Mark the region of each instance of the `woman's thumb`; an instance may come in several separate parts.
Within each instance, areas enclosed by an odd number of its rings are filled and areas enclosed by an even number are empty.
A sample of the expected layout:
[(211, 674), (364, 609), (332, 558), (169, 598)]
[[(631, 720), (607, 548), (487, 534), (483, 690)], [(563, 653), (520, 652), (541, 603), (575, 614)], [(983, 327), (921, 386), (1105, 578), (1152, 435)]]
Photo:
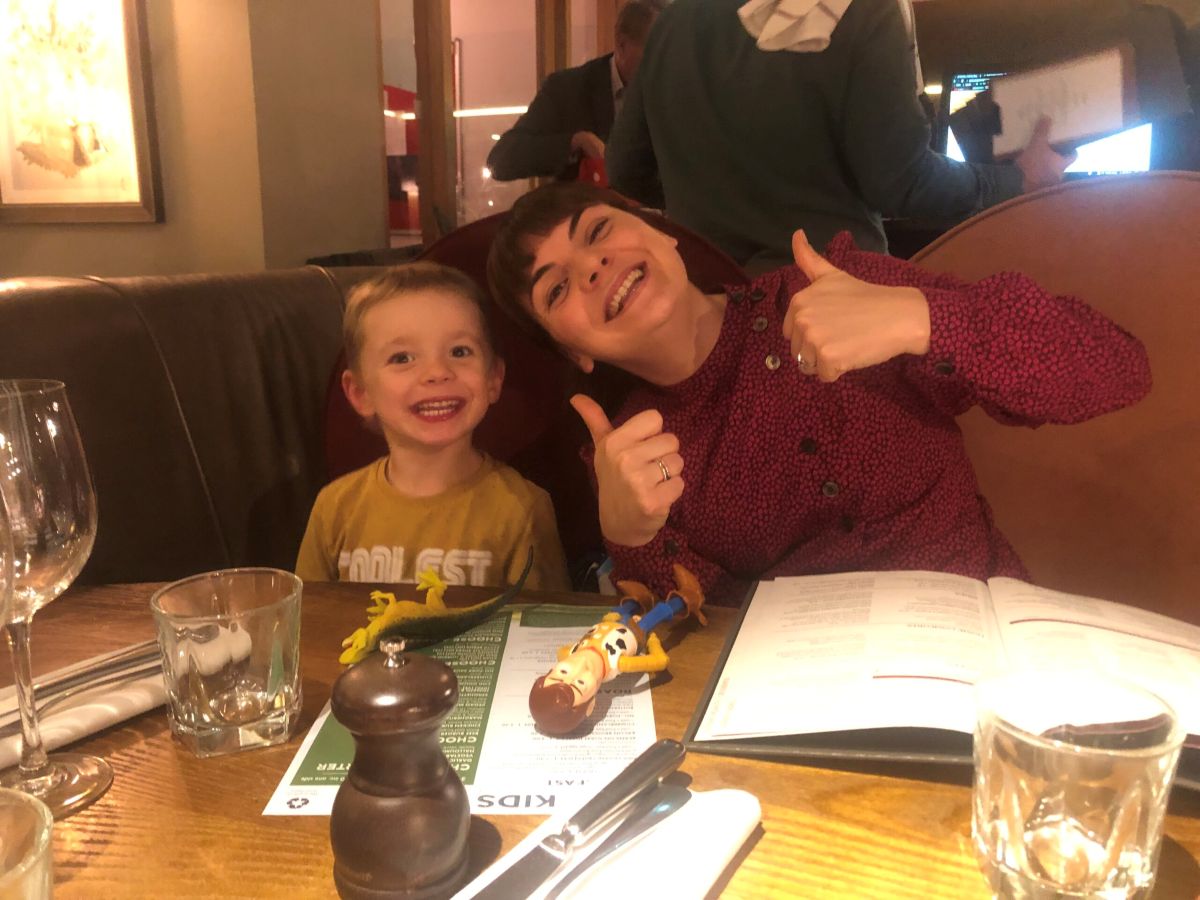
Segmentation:
[(590, 433), (594, 443), (598, 443), (613, 430), (613, 426), (601, 406), (590, 397), (584, 394), (575, 394), (570, 399), (570, 403), (579, 415)]
[(792, 246), (795, 263), (812, 282), (823, 276), (838, 271), (835, 267), (816, 252), (809, 242), (802, 228), (794, 232), (792, 239)]

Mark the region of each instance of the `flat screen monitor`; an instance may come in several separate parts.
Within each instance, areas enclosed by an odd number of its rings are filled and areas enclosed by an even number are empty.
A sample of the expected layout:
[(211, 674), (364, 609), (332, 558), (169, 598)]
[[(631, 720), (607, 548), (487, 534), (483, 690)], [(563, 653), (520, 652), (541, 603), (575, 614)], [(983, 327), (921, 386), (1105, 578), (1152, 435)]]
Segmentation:
[[(1142, 172), (1151, 170), (1152, 124), (1146, 123), (1077, 147), (1078, 158), (1066, 170), (1067, 175), (1074, 177)], [(955, 73), (950, 80), (948, 101), (945, 105), (948, 117), (980, 93), (987, 90), (992, 79), (1006, 73), (1000, 72)], [(946, 155), (961, 161), (965, 158), (953, 132), (953, 127), (948, 127), (946, 137)]]

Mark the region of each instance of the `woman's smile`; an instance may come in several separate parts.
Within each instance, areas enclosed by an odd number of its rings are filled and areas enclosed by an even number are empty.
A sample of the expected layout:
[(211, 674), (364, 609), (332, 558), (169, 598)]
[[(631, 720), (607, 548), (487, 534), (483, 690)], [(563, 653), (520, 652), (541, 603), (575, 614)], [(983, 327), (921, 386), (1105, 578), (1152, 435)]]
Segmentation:
[(646, 268), (644, 262), (630, 268), (623, 277), (616, 279), (614, 284), (610, 289), (605, 309), (605, 321), (611, 321), (623, 312), (640, 291), (646, 274)]

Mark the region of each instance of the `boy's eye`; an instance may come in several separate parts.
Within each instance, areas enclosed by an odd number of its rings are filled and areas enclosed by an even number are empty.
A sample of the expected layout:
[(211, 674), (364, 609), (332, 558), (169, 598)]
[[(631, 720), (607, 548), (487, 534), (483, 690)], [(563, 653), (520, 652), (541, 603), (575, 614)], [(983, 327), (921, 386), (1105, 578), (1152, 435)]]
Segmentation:
[(412, 361), (412, 354), (406, 351), (400, 351), (392, 354), (388, 359), (388, 364), (403, 365)]
[(475, 354), (473, 348), (467, 345), (457, 345), (451, 348), (451, 356), (455, 358), (466, 358)]
[(586, 239), (589, 244), (594, 242), (605, 234), (608, 228), (610, 221), (607, 217), (601, 217), (594, 222), (588, 229)]

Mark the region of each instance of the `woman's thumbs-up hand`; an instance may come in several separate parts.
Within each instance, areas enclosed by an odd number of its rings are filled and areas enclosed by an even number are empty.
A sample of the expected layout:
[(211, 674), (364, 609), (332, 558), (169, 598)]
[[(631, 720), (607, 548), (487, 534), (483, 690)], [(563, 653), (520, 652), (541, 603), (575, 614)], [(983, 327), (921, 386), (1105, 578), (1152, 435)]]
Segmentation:
[(792, 244), (795, 263), (809, 279), (810, 285), (793, 295), (783, 325), (783, 336), (790, 341), (792, 354), (805, 374), (816, 374), (821, 380), (831, 382), (846, 372), (878, 364), (904, 353), (922, 355), (928, 351), (930, 329), (928, 303), (919, 289), (908, 287), (888, 287), (865, 282), (835, 267), (812, 248), (802, 230), (794, 232)]
[(595, 445), (594, 463), (598, 487), (598, 500), (601, 529), (607, 539), (619, 545), (635, 547), (650, 543), (665, 524), (672, 505), (683, 493), (684, 483), (681, 477), (683, 462), (677, 437), (663, 430), (663, 417), (655, 410), (643, 410), (615, 429), (601, 407), (590, 397), (579, 393), (571, 398), (571, 404), (587, 426)]

